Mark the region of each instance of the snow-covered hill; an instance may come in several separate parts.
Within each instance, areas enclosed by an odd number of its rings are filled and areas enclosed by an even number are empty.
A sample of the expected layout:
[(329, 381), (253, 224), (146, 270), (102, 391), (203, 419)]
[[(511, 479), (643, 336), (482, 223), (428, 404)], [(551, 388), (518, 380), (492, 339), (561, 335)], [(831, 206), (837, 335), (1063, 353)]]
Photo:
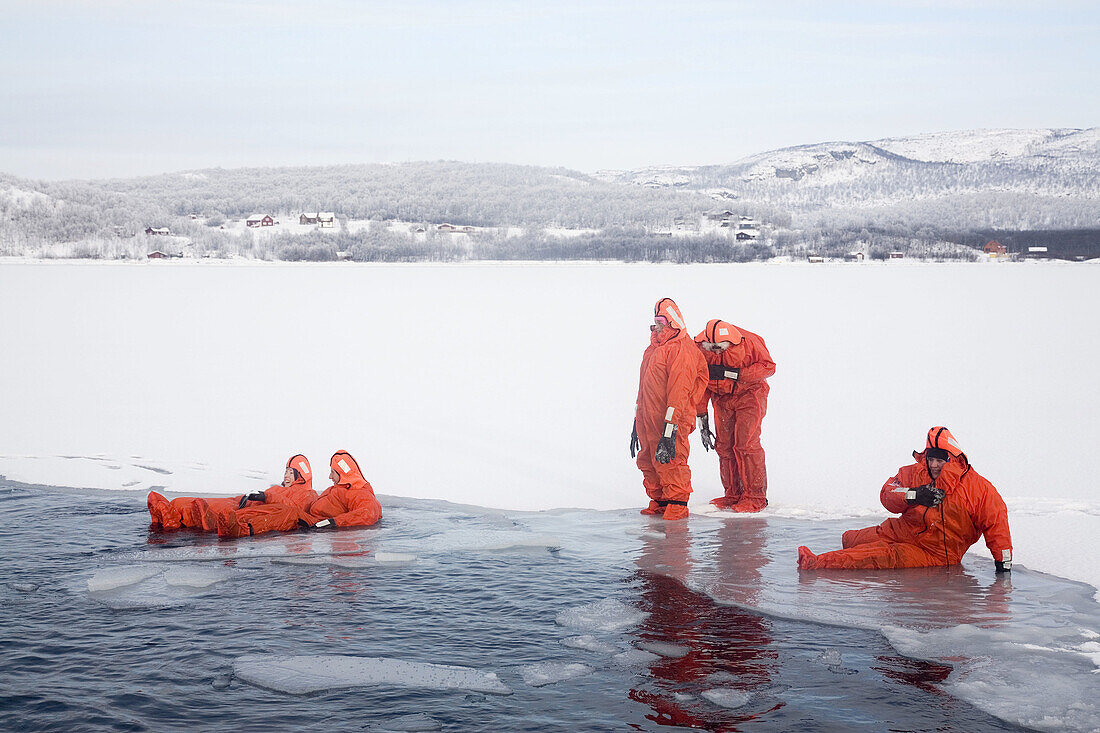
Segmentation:
[(909, 209), (914, 205), (945, 202), (997, 211), (992, 226), (1015, 227), (1011, 212), (1029, 208), (1045, 211), (1052, 227), (1094, 227), (1100, 220), (1100, 128), (1082, 129), (986, 130), (934, 133), (861, 142), (838, 141), (796, 146), (762, 153), (726, 165), (647, 168), (629, 171), (604, 171), (597, 174), (600, 179), (654, 188), (663, 186), (703, 190), (717, 199), (765, 204), (803, 213), (836, 209), (870, 209), (886, 207)]

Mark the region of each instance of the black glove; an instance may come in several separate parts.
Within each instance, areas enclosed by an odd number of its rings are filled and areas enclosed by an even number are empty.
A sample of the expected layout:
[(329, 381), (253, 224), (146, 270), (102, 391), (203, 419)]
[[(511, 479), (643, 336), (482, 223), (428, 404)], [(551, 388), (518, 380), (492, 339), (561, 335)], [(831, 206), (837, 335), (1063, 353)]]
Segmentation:
[(995, 572), (998, 574), (1008, 573), (1011, 572), (1012, 561), (995, 561)]
[(700, 430), (700, 434), (702, 445), (707, 452), (715, 446), (715, 434), (710, 430), (709, 419), (709, 414), (698, 415)]
[(630, 448), (631, 458), (635, 458), (640, 447), (640, 443), (638, 437), (636, 423), (635, 419), (632, 429), (630, 444)]
[(945, 495), (944, 491), (930, 484), (916, 487), (906, 490), (906, 500), (909, 505), (919, 505), (929, 507), (934, 507), (939, 505), (942, 501)]
[[(677, 426), (671, 424), (671, 435), (667, 436), (662, 436), (659, 441), (654, 456), (655, 460), (659, 463), (666, 464), (672, 461), (675, 457), (675, 442)], [(670, 424), (666, 423), (666, 433)]]
[(257, 501), (262, 502), (266, 501), (266, 493), (261, 491), (262, 492), (256, 492), (242, 496), (241, 500), (239, 501), (238, 508), (243, 509), (248, 501)]

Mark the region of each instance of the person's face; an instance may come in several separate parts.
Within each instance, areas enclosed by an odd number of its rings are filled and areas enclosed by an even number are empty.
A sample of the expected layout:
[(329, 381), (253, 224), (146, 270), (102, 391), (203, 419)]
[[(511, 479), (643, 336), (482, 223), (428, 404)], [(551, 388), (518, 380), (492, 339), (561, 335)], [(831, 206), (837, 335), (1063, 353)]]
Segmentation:
[(943, 459), (928, 457), (926, 461), (927, 468), (930, 476), (934, 481), (937, 478), (947, 461)]
[(705, 350), (714, 353), (721, 353), (730, 347), (731, 343), (727, 341), (717, 342), (718, 343), (710, 342), (703, 342), (699, 345)]
[(655, 324), (652, 330), (658, 334), (666, 327), (668, 322), (666, 318), (662, 316), (655, 316), (654, 321)]
[(295, 478), (294, 470), (288, 466), (284, 474), (283, 485), (284, 487), (288, 487), (294, 482)]
[(334, 483), (338, 482), (339, 478), (339, 475), (334, 468), (330, 472), (329, 479)]

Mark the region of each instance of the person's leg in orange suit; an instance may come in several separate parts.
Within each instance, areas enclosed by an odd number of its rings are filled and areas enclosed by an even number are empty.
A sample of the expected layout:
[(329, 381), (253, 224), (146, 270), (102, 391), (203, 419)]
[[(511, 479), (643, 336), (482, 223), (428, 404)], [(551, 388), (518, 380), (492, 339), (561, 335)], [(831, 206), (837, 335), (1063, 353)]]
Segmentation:
[(935, 556), (915, 545), (898, 542), (877, 541), (858, 545), (850, 548), (816, 555), (804, 546), (798, 548), (798, 565), (800, 569), (888, 569), (942, 565), (944, 558)]
[(741, 492), (736, 503), (729, 508), (734, 511), (759, 511), (767, 506), (767, 480), (764, 451), (760, 441), (762, 420), (766, 411), (768, 388), (764, 385), (741, 392), (734, 391), (733, 428), (733, 452), (735, 456), (741, 485)]
[(668, 464), (661, 464), (654, 460), (653, 465), (660, 482), (664, 501), (669, 502), (662, 517), (669, 520), (687, 519), (688, 513), (687, 504), (692, 490), (691, 483), (691, 472), (688, 463), (690, 431), (679, 429), (675, 441), (675, 456)]
[(842, 547), (846, 549), (860, 545), (882, 540), (879, 531), (879, 527), (877, 526), (845, 531), (842, 535)]
[(718, 456), (721, 482), (724, 490), (724, 496), (714, 499), (711, 503), (720, 508), (727, 509), (737, 503), (741, 498), (743, 491), (743, 483), (735, 451), (735, 413), (715, 400), (713, 407), (715, 426), (715, 450)]

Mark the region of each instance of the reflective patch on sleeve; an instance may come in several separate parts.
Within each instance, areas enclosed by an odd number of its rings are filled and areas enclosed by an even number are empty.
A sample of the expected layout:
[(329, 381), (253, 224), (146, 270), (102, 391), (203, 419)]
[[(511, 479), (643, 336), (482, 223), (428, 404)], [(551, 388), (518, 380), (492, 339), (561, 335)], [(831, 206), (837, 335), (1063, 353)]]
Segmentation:
[(1006, 549), (1002, 551), (1002, 561), (1006, 563), (1011, 562), (1012, 558), (1012, 549)]
[(667, 408), (665, 419), (666, 422), (672, 422), (675, 408), (671, 406)]
[[(909, 490), (904, 487), (900, 487), (892, 489), (893, 494), (894, 493), (907, 493), (908, 491)], [(912, 498), (915, 498), (915, 493), (914, 491), (914, 497)]]
[(675, 427), (673, 423), (666, 423), (664, 433), (664, 437), (671, 438), (673, 434)]
[(344, 459), (340, 459), (336, 464), (346, 473), (350, 473), (350, 467), (348, 463)]

